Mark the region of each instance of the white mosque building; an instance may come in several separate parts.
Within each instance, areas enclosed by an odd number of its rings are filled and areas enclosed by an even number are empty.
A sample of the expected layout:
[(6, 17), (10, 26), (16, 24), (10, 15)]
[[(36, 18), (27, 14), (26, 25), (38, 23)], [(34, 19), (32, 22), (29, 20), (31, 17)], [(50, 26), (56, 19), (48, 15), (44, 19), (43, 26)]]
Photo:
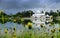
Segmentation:
[(38, 9), (37, 13), (33, 14), (31, 18), (32, 18), (33, 26), (31, 27), (40, 27), (40, 25), (44, 25), (45, 26), (46, 25), (45, 22), (49, 22), (53, 21), (52, 16), (46, 15), (45, 16), (45, 12), (43, 13), (41, 13)]

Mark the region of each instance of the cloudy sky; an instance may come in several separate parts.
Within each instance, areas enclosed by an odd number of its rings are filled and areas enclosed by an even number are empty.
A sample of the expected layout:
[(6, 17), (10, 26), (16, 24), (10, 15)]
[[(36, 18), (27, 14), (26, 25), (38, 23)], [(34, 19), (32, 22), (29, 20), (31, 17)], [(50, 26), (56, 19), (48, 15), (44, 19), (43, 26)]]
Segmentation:
[(53, 9), (51, 10), (56, 10), (56, 9), (60, 10), (60, 0), (0, 0), (0, 10), (2, 10), (8, 14), (12, 13), (16, 13), (16, 12), (25, 10), (29, 10), (29, 9), (34, 11), (37, 10), (42, 10), (43, 9), (48, 10), (46, 11)]

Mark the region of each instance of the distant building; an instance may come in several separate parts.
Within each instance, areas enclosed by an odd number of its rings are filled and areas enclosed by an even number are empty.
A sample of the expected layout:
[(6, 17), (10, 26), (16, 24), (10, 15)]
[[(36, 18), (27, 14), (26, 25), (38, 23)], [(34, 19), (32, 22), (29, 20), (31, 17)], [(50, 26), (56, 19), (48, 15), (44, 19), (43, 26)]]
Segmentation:
[(52, 22), (53, 20), (52, 16), (46, 15), (45, 16), (45, 12), (43, 13), (42, 14), (39, 10), (37, 13), (33, 14), (31, 18), (32, 18), (33, 26), (34, 27), (40, 27), (40, 25), (46, 25), (45, 22)]

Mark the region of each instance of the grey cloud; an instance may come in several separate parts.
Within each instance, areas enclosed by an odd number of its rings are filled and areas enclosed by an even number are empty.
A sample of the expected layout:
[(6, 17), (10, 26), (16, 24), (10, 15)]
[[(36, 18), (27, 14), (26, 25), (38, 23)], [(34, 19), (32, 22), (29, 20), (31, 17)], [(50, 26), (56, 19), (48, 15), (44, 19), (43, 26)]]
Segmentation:
[[(48, 9), (52, 8), (53, 9), (53, 8), (56, 8), (57, 9), (57, 7), (60, 8), (59, 6), (60, 6), (60, 4), (57, 3), (60, 3), (60, 0), (0, 0), (0, 9), (5, 9), (6, 11), (8, 10), (9, 12), (13, 12), (15, 10), (15, 11), (18, 11), (18, 10), (24, 10), (24, 9), (33, 9), (33, 8), (44, 8), (46, 3), (46, 7)], [(56, 4), (55, 3), (56, 3)], [(11, 9), (11, 10), (10, 9)], [(15, 9), (16, 9), (16, 10)], [(10, 11), (9, 10), (10, 10)]]
[(1, 7), (2, 5), (3, 9), (16, 9), (27, 8), (40, 7), (39, 0), (30, 0), (26, 2), (24, 2), (21, 0), (20, 1), (14, 0), (13, 1), (11, 0), (10, 1), (6, 0), (7, 1), (2, 1), (0, 4)]

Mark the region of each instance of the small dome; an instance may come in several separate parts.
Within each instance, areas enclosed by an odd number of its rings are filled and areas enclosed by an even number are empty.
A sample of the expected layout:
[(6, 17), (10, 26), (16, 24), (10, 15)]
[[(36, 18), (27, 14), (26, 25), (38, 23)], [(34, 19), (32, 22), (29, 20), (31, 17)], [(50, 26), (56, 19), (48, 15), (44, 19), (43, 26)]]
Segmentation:
[(37, 9), (37, 13), (40, 13), (39, 9), (38, 11)]

